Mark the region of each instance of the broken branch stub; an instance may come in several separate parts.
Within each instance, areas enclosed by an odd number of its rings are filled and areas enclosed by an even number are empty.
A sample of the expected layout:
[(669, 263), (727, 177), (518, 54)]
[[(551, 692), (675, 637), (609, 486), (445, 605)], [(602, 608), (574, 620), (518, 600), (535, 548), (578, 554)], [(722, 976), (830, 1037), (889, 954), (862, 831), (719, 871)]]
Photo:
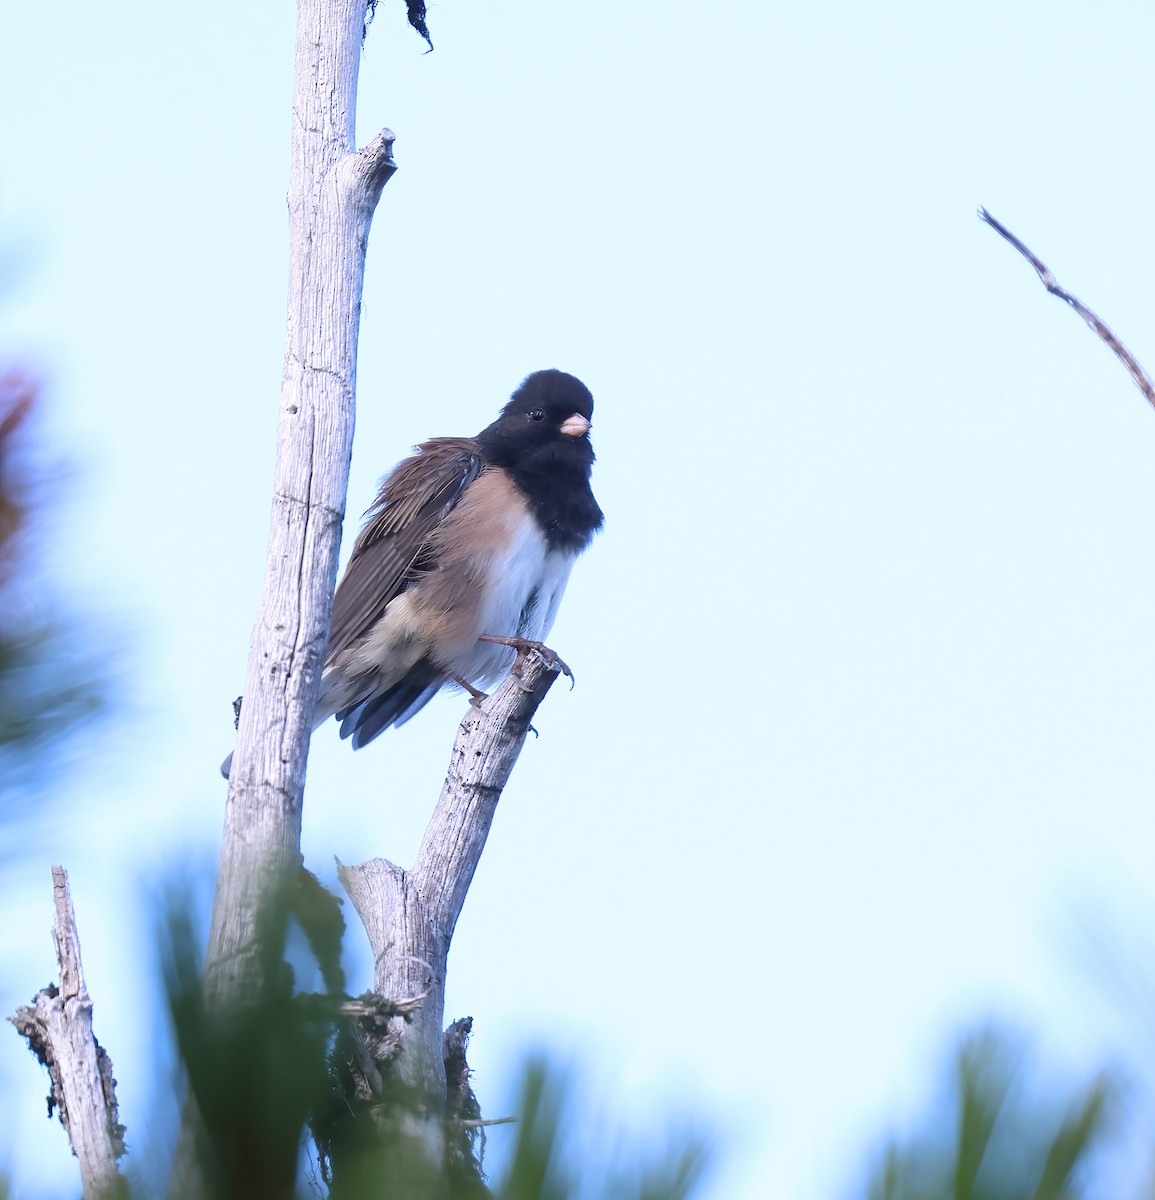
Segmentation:
[(66, 870), (56, 865), (52, 869), (55, 914), (54, 931), (60, 983), (40, 990), (31, 1005), (23, 1006), (9, 1020), (29, 1043), (31, 1051), (49, 1071), (48, 1116), (56, 1110), (79, 1164), (84, 1200), (118, 1200), (129, 1195), (116, 1163), (125, 1152), (124, 1128), (119, 1122), (111, 1060), (94, 1035), (92, 1025), (92, 1002), (85, 987), (80, 954), (80, 947)]

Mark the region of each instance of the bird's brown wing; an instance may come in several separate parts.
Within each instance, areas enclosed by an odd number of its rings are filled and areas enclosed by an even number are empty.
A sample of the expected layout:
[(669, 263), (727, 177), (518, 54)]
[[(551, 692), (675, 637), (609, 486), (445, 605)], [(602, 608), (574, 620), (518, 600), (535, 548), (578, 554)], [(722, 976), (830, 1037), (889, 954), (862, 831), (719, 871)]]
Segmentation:
[(365, 522), (334, 597), (327, 659), (331, 660), (368, 632), (383, 614), (387, 604), (404, 589), (408, 574), (434, 530), (459, 500), (467, 486), (480, 474), (482, 464), (480, 446), (472, 439), (443, 438), (421, 443), (416, 454), (400, 463), (383, 482), (373, 506), (365, 513)]

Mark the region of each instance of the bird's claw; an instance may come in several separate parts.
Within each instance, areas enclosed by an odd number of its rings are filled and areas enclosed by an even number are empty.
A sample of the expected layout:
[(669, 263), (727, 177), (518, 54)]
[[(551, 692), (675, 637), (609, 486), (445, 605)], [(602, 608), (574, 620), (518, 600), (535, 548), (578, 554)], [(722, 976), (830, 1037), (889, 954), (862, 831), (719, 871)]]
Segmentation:
[(571, 691), (576, 681), (574, 674), (570, 668), (556, 652), (541, 642), (523, 638), (500, 635), (481, 634), (477, 640), (508, 646), (515, 649), (520, 655), (533, 651), (539, 653), (550, 668), (558, 670), (571, 680)]
[(452, 676), (453, 682), (470, 694), (470, 706), (480, 710), (482, 702), (488, 698), (488, 693), (476, 688), (464, 678), (459, 676)]

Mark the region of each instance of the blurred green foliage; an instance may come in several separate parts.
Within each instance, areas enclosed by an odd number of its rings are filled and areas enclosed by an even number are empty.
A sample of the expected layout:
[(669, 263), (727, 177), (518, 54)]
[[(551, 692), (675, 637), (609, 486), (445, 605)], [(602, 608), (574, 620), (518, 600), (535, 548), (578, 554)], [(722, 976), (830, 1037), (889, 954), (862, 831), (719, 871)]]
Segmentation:
[(1056, 1097), (1050, 1089), (1027, 1078), (1025, 1047), (1009, 1034), (988, 1030), (968, 1038), (961, 1046), (951, 1067), (948, 1095), (940, 1115), (911, 1140), (890, 1143), (866, 1192), (868, 1200), (1071, 1200), (1098, 1194), (1091, 1176), (1098, 1154), (1108, 1137), (1111, 1102), (1119, 1097), (1119, 1086), (1105, 1073)]
[(643, 1153), (636, 1148), (592, 1148), (582, 1143), (573, 1109), (575, 1082), (570, 1074), (541, 1055), (530, 1059), (523, 1068), (516, 1139), (509, 1165), (493, 1194), (500, 1200), (574, 1200), (578, 1197), (609, 1200), (685, 1200), (698, 1190), (711, 1160), (707, 1143), (700, 1134), (682, 1134), (677, 1145), (658, 1152)]
[[(260, 942), (262, 990), (229, 1014), (212, 1013), (203, 1001), (200, 948), (204, 943), (190, 895), (169, 894), (161, 927), (163, 969), (181, 1076), (203, 1119), (195, 1150), (195, 1169), (183, 1178), (151, 1179), (130, 1162), (132, 1196), (188, 1200), (291, 1200), (304, 1196), (359, 1200), (689, 1200), (702, 1191), (713, 1156), (701, 1131), (684, 1131), (657, 1148), (641, 1148), (591, 1120), (575, 1072), (537, 1055), (522, 1065), (514, 1123), (495, 1135), (508, 1139), (496, 1179), (485, 1179), (481, 1109), (452, 1103), (443, 1128), (426, 1102), (391, 1083), (387, 1054), (366, 1074), (360, 1022), (396, 1018), (400, 1010), (375, 996), (348, 997), (340, 958), (345, 929), (339, 901), (303, 871), (284, 894), (265, 906)], [(1116, 1117), (1129, 1093), (1107, 1072), (1073, 1085), (1033, 1070), (1025, 1038), (987, 1029), (964, 1040), (949, 1065), (940, 1098), (913, 1133), (890, 1141), (855, 1192), (868, 1200), (1151, 1200), (1146, 1161), (1109, 1162)], [(129, 1142), (147, 1140), (155, 1130), (128, 1130)], [(319, 979), (320, 991), (303, 991), (298, 979)]]
[[(40, 524), (49, 491), (46, 468), (33, 452), (32, 422), (39, 400), (39, 387), (27, 373), (11, 370), (0, 373), (0, 799), (47, 779), (52, 773), (53, 754), (64, 736), (77, 730), (104, 707), (105, 673), (100, 656), (60, 614), (62, 607), (41, 573)], [(0, 814), (11, 820), (22, 814), (16, 807), (6, 806)]]
[[(339, 959), (344, 925), (338, 901), (304, 871), (289, 890), (266, 904), (262, 922), (263, 990), (247, 1004), (225, 1015), (210, 1013), (202, 998), (199, 936), (182, 899), (171, 899), (163, 942), (166, 987), (182, 1071), (202, 1119), (193, 1179), (204, 1180), (215, 1200), (289, 1200), (312, 1173), (312, 1192), (343, 1200), (599, 1200), (688, 1200), (703, 1176), (708, 1157), (702, 1140), (686, 1136), (676, 1150), (647, 1155), (631, 1149), (593, 1145), (581, 1137), (572, 1074), (536, 1057), (523, 1068), (516, 1125), (502, 1134), (515, 1140), (507, 1169), (497, 1183), (486, 1183), (480, 1156), (482, 1126), (451, 1113), (444, 1126), (448, 1167), (434, 1169), (421, 1130), (429, 1131), (427, 1105), (390, 1082), (388, 1063), (380, 1063), (373, 1094), (365, 1096), (364, 1076), (351, 1068), (353, 1015), (377, 1005), (385, 1018), (395, 1014), (377, 997), (348, 998)], [(294, 931), (304, 934), (313, 962), (289, 966), (284, 951)], [(309, 994), (295, 987), (295, 975), (320, 975), (324, 991)], [(173, 1179), (168, 1194), (176, 1200), (193, 1195), (191, 1179)], [(452, 1153), (462, 1143), (467, 1153)]]
[(0, 788), (30, 783), (34, 775), (47, 770), (50, 764), (49, 750), (65, 735), (102, 710), (103, 701), (93, 659), (80, 648), (70, 634), (56, 625), (34, 624), (30, 618), (17, 629), (10, 628), (16, 622), (6, 621), (0, 627)]
[[(691, 1200), (706, 1180), (711, 1155), (701, 1133), (686, 1133), (655, 1153), (590, 1134), (573, 1072), (539, 1056), (523, 1064), (515, 1125), (499, 1134), (513, 1139), (498, 1179), (485, 1180), (480, 1155), (435, 1171), (419, 1140), (405, 1135), (427, 1119), (420, 1101), (384, 1084), (368, 1101), (351, 1086), (348, 1002), (337, 959), (343, 926), (336, 900), (310, 879), (296, 888), (267, 929), (267, 991), (258, 1006), (226, 1023), (211, 1023), (199, 1002), (199, 979), (193, 939), (177, 912), (170, 973), (173, 1019), (191, 1088), (206, 1115), (215, 1197), (289, 1197), (313, 1173), (313, 1193), (341, 1200), (479, 1200)], [(1024, 1039), (989, 1029), (965, 1039), (950, 1066), (944, 1096), (917, 1134), (888, 1144), (860, 1192), (866, 1200), (1075, 1200), (1119, 1195), (1102, 1187), (1101, 1162), (1122, 1088), (1105, 1073), (1079, 1085), (1046, 1083), (1031, 1073)], [(282, 957), (286, 919), (304, 929), (326, 987), (320, 994), (300, 993)], [(446, 1141), (453, 1141), (451, 1116)]]

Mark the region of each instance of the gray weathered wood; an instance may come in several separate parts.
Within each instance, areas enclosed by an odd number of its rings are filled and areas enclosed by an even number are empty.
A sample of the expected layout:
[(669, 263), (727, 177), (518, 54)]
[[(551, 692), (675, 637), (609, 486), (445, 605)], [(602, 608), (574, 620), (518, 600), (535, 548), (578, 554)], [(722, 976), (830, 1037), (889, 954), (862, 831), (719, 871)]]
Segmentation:
[(357, 344), (365, 255), (371, 221), (382, 188), (393, 173), (392, 134), (385, 129), (358, 151), (354, 141), (354, 116), (366, 0), (298, 0), (289, 198), (290, 251), (287, 338), (279, 416), (271, 527), (264, 584), (250, 647), (243, 702), (232, 767), (206, 968), (206, 990), (211, 1003), (235, 1002), (249, 992), (256, 961), (253, 951), (260, 897), (299, 866), (302, 802), (310, 727), (324, 657), (338, 557), (353, 434)]
[(399, 1080), (426, 1098), (431, 1112), (439, 1113), (445, 1102), (446, 1082), (443, 1053), (444, 994), (447, 959), (453, 932), (491, 827), (498, 800), (521, 751), (534, 713), (562, 668), (555, 656), (532, 649), (520, 652), (513, 672), (480, 706), (471, 706), (460, 726), (443, 789), (410, 871), (379, 858), (353, 866), (340, 866), (340, 877), (366, 930), (375, 960), (375, 991), (388, 1000), (422, 999), (410, 1019), (392, 1018), (391, 1027), (401, 1047), (393, 1066)]
[(92, 1024), (92, 1002), (86, 990), (81, 961), (80, 946), (66, 872), (61, 866), (52, 867), (55, 918), (53, 932), (56, 949), (60, 984), (40, 990), (31, 1006), (22, 1006), (11, 1021), (50, 1073), (49, 1113), (55, 1107), (78, 1161), (85, 1200), (106, 1200), (128, 1195), (116, 1161), (124, 1153), (123, 1128), (119, 1123), (111, 1061), (94, 1036)]
[[(303, 794), (310, 730), (327, 640), (339, 550), (355, 417), (356, 358), (365, 257), (372, 218), (382, 189), (395, 170), (392, 132), (383, 129), (358, 151), (355, 141), (355, 106), (367, 0), (298, 0), (289, 182), (289, 278), (286, 344), (277, 428), (271, 523), (264, 582), (250, 645), (242, 707), (232, 765), (205, 969), (205, 999), (218, 1012), (257, 993), (259, 909), (265, 898), (299, 868)], [(171, 1189), (186, 1196), (208, 1195), (199, 1115), (188, 1106), (175, 1161)]]

